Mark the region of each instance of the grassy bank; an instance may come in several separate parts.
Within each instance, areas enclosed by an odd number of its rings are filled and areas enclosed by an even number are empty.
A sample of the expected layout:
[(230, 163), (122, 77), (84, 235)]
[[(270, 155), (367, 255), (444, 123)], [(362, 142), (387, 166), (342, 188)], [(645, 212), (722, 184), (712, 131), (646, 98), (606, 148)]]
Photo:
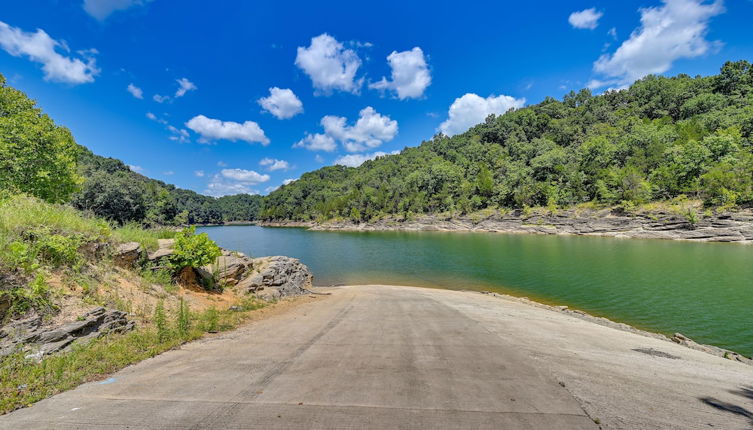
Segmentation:
[[(158, 239), (175, 236), (175, 231), (146, 229), (135, 225), (115, 226), (103, 219), (88, 215), (69, 206), (43, 202), (33, 196), (0, 194), (0, 281), (0, 323), (33, 310), (44, 315), (54, 314), (58, 305), (55, 300), (80, 287), (84, 292), (95, 293), (97, 288), (91, 288), (101, 283), (101, 276), (110, 269), (109, 252), (120, 242), (137, 241), (147, 249), (156, 249)], [(54, 286), (53, 278), (59, 281)]]
[(235, 310), (218, 310), (210, 308), (200, 312), (192, 312), (184, 307), (170, 315), (156, 311), (152, 319), (134, 331), (126, 334), (105, 336), (86, 345), (77, 346), (64, 353), (47, 357), (39, 362), (26, 358), (20, 353), (0, 359), (0, 414), (7, 413), (87, 382), (96, 380), (125, 367), (177, 347), (186, 342), (200, 338), (208, 333), (231, 330), (250, 318), (254, 310), (265, 307), (267, 303), (259, 300), (247, 299), (239, 304)]
[[(219, 254), (218, 247), (206, 237), (193, 235), (192, 229), (177, 234), (174, 230), (146, 229), (136, 224), (117, 225), (65, 205), (44, 202), (32, 196), (0, 194), (0, 327), (15, 319), (38, 315), (51, 326), (71, 321), (97, 305), (128, 312), (128, 318), (137, 323), (137, 329), (129, 333), (105, 335), (89, 343), (75, 344), (65, 352), (45, 357), (40, 361), (26, 357), (30, 352), (23, 350), (0, 359), (0, 413), (6, 413), (115, 371), (210, 333), (232, 329), (248, 319), (254, 310), (264, 307), (267, 303), (254, 298), (236, 296), (232, 291), (187, 290), (176, 283), (175, 272), (185, 266), (200, 267)], [(147, 265), (137, 265), (130, 270), (113, 265), (112, 252), (119, 243), (137, 241), (147, 250), (156, 250), (159, 238), (178, 238), (175, 255), (157, 271)]]

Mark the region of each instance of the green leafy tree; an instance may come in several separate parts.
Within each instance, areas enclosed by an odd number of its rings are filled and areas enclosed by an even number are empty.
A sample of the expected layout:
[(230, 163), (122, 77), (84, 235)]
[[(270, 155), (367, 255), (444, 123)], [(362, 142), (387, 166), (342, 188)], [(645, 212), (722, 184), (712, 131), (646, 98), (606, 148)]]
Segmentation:
[(349, 216), (352, 221), (357, 223), (361, 222), (361, 215), (360, 211), (356, 208), (355, 207), (351, 209)]
[(66, 202), (81, 183), (81, 179), (77, 173), (76, 166), (79, 150), (70, 133), (66, 128), (55, 125), (51, 118), (45, 114), (37, 107), (35, 102), (19, 91), (6, 85), (6, 79), (0, 73), (0, 189), (29, 194), (50, 202), (59, 203)]
[(146, 190), (141, 183), (132, 181), (126, 174), (108, 174), (99, 170), (87, 179), (81, 191), (75, 195), (72, 202), (74, 206), (80, 209), (90, 211), (99, 216), (122, 224), (132, 221), (141, 221), (145, 219), (148, 207)]

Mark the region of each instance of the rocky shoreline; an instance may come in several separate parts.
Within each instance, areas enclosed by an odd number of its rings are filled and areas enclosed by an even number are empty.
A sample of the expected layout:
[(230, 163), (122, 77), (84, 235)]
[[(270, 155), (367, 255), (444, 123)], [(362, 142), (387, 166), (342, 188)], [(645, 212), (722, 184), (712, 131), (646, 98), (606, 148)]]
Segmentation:
[[(222, 255), (211, 264), (198, 268), (186, 267), (177, 274), (176, 281), (180, 287), (189, 290), (206, 291), (207, 286), (219, 286), (231, 289), (240, 297), (252, 295), (266, 301), (274, 301), (288, 297), (312, 294), (313, 276), (308, 267), (296, 259), (284, 256), (250, 258), (241, 253), (222, 249)], [(48, 321), (33, 311), (25, 317), (0, 323), (0, 358), (21, 351), (28, 358), (39, 360), (46, 356), (68, 351), (76, 345), (82, 345), (110, 333), (124, 333), (135, 329), (137, 325), (131, 314), (118, 310), (98, 306), (82, 315), (63, 321)], [(112, 263), (125, 269), (154, 270), (167, 266), (167, 260), (174, 252), (174, 239), (159, 239), (159, 248), (149, 254), (138, 242), (121, 243), (112, 250)]]
[(691, 216), (664, 211), (645, 213), (621, 213), (615, 209), (592, 210), (567, 209), (551, 213), (525, 213), (521, 209), (504, 214), (497, 212), (485, 214), (479, 213), (458, 217), (443, 217), (436, 215), (421, 215), (409, 220), (387, 217), (374, 222), (355, 223), (348, 220), (330, 221), (322, 223), (286, 221), (258, 223), (263, 226), (284, 227), (304, 227), (312, 230), (335, 231), (460, 231), (562, 235), (606, 236), (610, 237), (720, 242), (753, 243), (753, 211), (749, 210), (704, 215), (698, 214)]

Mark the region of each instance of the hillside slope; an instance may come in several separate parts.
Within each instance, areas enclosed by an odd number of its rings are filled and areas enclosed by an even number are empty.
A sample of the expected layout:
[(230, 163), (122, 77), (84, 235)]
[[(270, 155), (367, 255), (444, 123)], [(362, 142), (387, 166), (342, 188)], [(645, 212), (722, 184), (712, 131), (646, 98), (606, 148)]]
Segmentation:
[(273, 192), (264, 200), (263, 219), (304, 221), (349, 218), (355, 222), (375, 220), (389, 214), (410, 217), (414, 214), (431, 213), (463, 214), (488, 208), (567, 207), (588, 202), (598, 205), (633, 205), (676, 198), (702, 199), (706, 206), (731, 208), (753, 204), (753, 69), (747, 61), (725, 63), (718, 75), (706, 77), (681, 75), (672, 78), (649, 76), (635, 83), (630, 88), (593, 96), (588, 89), (569, 93), (560, 101), (549, 97), (541, 103), (488, 118), (465, 133), (450, 137), (441, 134), (415, 148), (406, 148), (400, 154), (381, 157), (355, 168), (332, 166), (302, 175), (300, 179)]
[(80, 155), (78, 161), (79, 171), (84, 180), (80, 191), (73, 195), (72, 204), (77, 208), (91, 211), (95, 214), (122, 223), (131, 221), (157, 225), (182, 224), (204, 224), (256, 220), (263, 198), (258, 195), (241, 194), (216, 198), (204, 195), (150, 178), (133, 171), (120, 160), (98, 156), (86, 148), (80, 146)]

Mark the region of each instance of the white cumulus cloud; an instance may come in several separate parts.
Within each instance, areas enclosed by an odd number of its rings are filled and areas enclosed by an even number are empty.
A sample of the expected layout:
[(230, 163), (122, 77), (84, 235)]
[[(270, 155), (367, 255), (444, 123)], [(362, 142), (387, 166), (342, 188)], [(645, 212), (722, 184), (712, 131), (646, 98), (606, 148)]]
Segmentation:
[(603, 16), (603, 12), (597, 11), (594, 7), (580, 11), (574, 12), (569, 15), (568, 21), (574, 28), (581, 29), (588, 29), (592, 30), (597, 28), (599, 19)]
[(368, 106), (359, 112), (359, 117), (355, 124), (351, 126), (347, 125), (347, 119), (344, 117), (332, 116), (329, 115), (322, 118), (321, 123), (326, 134), (341, 142), (346, 150), (350, 152), (358, 152), (377, 147), (384, 142), (392, 140), (398, 134), (398, 124), (396, 120), (391, 120), (388, 116), (379, 114), (372, 107)]
[(331, 152), (335, 150), (337, 146), (335, 141), (332, 137), (325, 134), (318, 133), (316, 134), (309, 134), (307, 133), (305, 137), (292, 146), (295, 148), (304, 148), (313, 151), (322, 151)]
[(136, 86), (132, 83), (130, 83), (127, 87), (127, 91), (134, 97), (138, 99), (143, 99), (143, 93), (142, 89)]
[(259, 163), (260, 166), (266, 167), (268, 171), (287, 170), (290, 168), (288, 161), (283, 160), (268, 158), (263, 158)]
[(152, 0), (84, 0), (83, 5), (83, 9), (91, 16), (100, 21), (104, 21), (108, 16), (117, 11), (124, 10), (137, 5), (142, 5)]
[(524, 98), (517, 99), (508, 95), (491, 96), (484, 98), (472, 93), (467, 93), (453, 102), (449, 109), (447, 120), (441, 123), (439, 130), (446, 135), (451, 136), (467, 131), (471, 127), (484, 121), (489, 114), (503, 114), (512, 108), (519, 108), (523, 106), (525, 102)]
[(193, 172), (196, 177), (203, 177), (205, 176), (205, 172), (202, 170), (197, 170)]
[(164, 126), (171, 134), (169, 137), (170, 140), (175, 141), (182, 143), (189, 142), (190, 140), (189, 138), (190, 136), (187, 130), (173, 126), (165, 119), (159, 117), (151, 112), (147, 112), (146, 117), (151, 120), (156, 122)]
[(247, 121), (240, 123), (209, 118), (203, 115), (197, 115), (184, 124), (189, 128), (200, 135), (203, 143), (221, 139), (233, 141), (241, 140), (250, 143), (258, 142), (265, 146), (270, 143), (269, 139), (265, 136), (264, 132), (255, 121)]
[(412, 50), (400, 52), (393, 51), (387, 58), (391, 68), (391, 81), (384, 77), (379, 81), (369, 85), (370, 88), (382, 90), (392, 90), (396, 92), (399, 99), (415, 98), (419, 98), (423, 95), (425, 90), (431, 83), (431, 75), (422, 50), (418, 47), (414, 47)]
[(231, 169), (222, 169), (220, 173), (225, 178), (230, 179), (249, 184), (256, 185), (261, 183), (266, 182), (270, 179), (270, 176), (266, 174), (261, 174), (255, 171), (235, 168)]
[(347, 118), (330, 115), (324, 116), (320, 121), (325, 133), (308, 134), (300, 141), (296, 143), (293, 147), (301, 147), (311, 150), (320, 150), (330, 152), (336, 150), (336, 142), (339, 141), (348, 152), (359, 152), (378, 147), (384, 142), (392, 140), (398, 134), (398, 123), (388, 116), (377, 113), (372, 107), (368, 106), (359, 112), (359, 117), (353, 125), (347, 125)]
[(620, 45), (614, 53), (602, 55), (594, 64), (594, 71), (607, 77), (605, 80), (594, 80), (591, 84), (595, 86), (618, 85), (627, 85), (649, 74), (659, 74), (668, 71), (676, 60), (683, 58), (692, 58), (702, 56), (720, 44), (706, 40), (710, 19), (724, 12), (723, 1), (719, 0), (709, 3), (699, 0), (662, 0), (663, 6), (640, 9), (641, 17), (641, 25), (632, 32), (629, 38)]
[(197, 86), (192, 82), (186, 78), (180, 78), (175, 81), (180, 85), (174, 96), (177, 98), (184, 96), (187, 92), (192, 91), (197, 89)]
[(64, 42), (59, 42), (53, 39), (43, 29), (38, 29), (34, 32), (27, 32), (0, 21), (0, 48), (17, 57), (26, 56), (32, 61), (42, 64), (45, 80), (74, 84), (88, 83), (93, 82), (100, 71), (96, 66), (96, 62), (93, 56), (98, 51), (91, 49), (78, 52), (80, 58), (63, 55), (56, 49), (60, 48), (65, 51), (70, 51)]
[(265, 174), (261, 174), (252, 170), (239, 169), (236, 168), (232, 169), (223, 169), (212, 177), (204, 193), (210, 195), (217, 197), (226, 195), (243, 194), (260, 194), (253, 187), (261, 184), (270, 180), (270, 176)]
[(269, 88), (270, 95), (268, 97), (260, 98), (257, 102), (261, 105), (263, 109), (269, 112), (277, 118), (280, 119), (286, 119), (291, 118), (299, 113), (303, 112), (303, 105), (300, 99), (296, 96), (292, 90), (288, 89), (281, 89), (277, 87)]
[(350, 49), (346, 49), (344, 45), (328, 34), (324, 33), (311, 39), (310, 47), (298, 47), (295, 64), (307, 74), (311, 79), (314, 87), (318, 93), (329, 94), (334, 90), (358, 93), (364, 79), (356, 80), (355, 76), (362, 62), (356, 52)]
[(291, 178), (289, 178), (282, 181), (283, 186), (284, 185), (287, 185), (291, 183), (296, 181), (298, 179)]
[(342, 165), (350, 167), (358, 167), (366, 161), (375, 159), (382, 156), (398, 154), (400, 151), (395, 150), (389, 153), (378, 151), (372, 153), (366, 154), (350, 154), (342, 156), (336, 159), (333, 164), (338, 165)]

